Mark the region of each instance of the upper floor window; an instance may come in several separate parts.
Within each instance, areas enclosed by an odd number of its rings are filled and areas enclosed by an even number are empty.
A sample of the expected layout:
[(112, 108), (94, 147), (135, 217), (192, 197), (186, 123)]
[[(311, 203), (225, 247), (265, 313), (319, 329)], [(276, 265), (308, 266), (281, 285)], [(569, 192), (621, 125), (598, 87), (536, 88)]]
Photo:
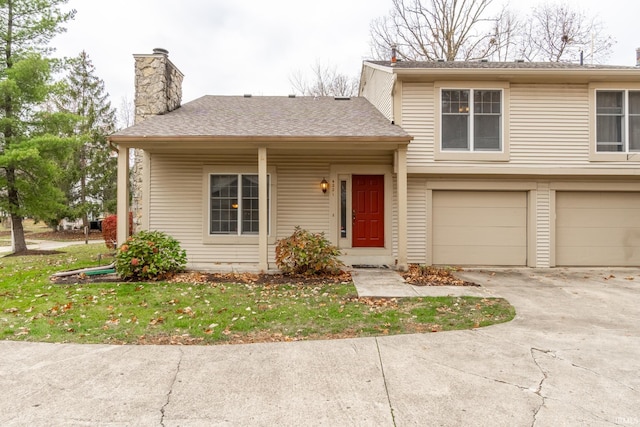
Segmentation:
[(441, 94), (441, 151), (477, 151), (481, 152), (502, 151), (502, 90), (472, 89), (442, 89)]
[(640, 91), (613, 90), (596, 91), (596, 148), (598, 152), (640, 152)]

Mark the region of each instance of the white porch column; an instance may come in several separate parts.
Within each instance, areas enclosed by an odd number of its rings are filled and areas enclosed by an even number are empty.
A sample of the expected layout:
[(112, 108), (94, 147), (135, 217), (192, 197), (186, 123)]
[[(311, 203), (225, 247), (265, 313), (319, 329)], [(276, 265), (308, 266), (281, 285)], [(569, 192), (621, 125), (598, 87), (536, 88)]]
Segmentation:
[(407, 247), (408, 233), (407, 216), (408, 218), (407, 198), (407, 147), (402, 147), (397, 149), (397, 186), (398, 208), (398, 250), (397, 268), (401, 271), (406, 271), (408, 267)]
[(129, 220), (128, 222), (129, 213), (129, 148), (119, 147), (118, 154), (117, 185), (117, 216), (118, 220), (117, 225), (117, 244), (118, 246), (125, 242), (129, 234)]
[(259, 262), (258, 266), (259, 270), (266, 272), (268, 269), (268, 186), (267, 163), (267, 147), (258, 147), (258, 167), (259, 189)]

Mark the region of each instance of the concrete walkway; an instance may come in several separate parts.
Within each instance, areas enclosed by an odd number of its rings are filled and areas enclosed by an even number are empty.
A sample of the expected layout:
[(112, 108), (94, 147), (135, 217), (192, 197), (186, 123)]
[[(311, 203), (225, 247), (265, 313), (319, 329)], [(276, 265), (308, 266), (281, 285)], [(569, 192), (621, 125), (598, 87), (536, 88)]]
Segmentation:
[(409, 297), (432, 296), (471, 296), (488, 297), (492, 296), (497, 297), (494, 290), (485, 287), (463, 286), (416, 286), (406, 283), (400, 274), (396, 271), (391, 269), (373, 268), (357, 268), (351, 270), (352, 278), (355, 286), (360, 297)]
[[(76, 245), (85, 244), (85, 240), (77, 241), (61, 241), (39, 240), (27, 239), (32, 243), (27, 245), (28, 249), (33, 250), (53, 250), (67, 247)], [(0, 255), (7, 254), (12, 252), (11, 246), (0, 246)], [(88, 241), (88, 244), (99, 243), (104, 243), (104, 240), (98, 240), (94, 239)]]
[(487, 291), (506, 297), (516, 308), (518, 314), (512, 322), (474, 330), (324, 341), (208, 346), (123, 346), (52, 344), (0, 341), (0, 426), (14, 426), (378, 426), (640, 426), (640, 270), (542, 270), (520, 269), (489, 271), (464, 271), (462, 278), (481, 284)]

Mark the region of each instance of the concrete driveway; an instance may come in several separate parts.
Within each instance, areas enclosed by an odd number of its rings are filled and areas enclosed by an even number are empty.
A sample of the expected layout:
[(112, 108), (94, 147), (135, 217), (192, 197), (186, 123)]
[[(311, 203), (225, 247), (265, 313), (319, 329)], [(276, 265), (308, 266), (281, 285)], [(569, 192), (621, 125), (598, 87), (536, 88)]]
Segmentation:
[(329, 341), (200, 347), (76, 345), (0, 342), (0, 425), (133, 425), (158, 426), (252, 425), (473, 426), (640, 426), (640, 270), (524, 270), (464, 271), (464, 278), (481, 284), (487, 293), (505, 297), (517, 308), (517, 319), (507, 324), (467, 331)]

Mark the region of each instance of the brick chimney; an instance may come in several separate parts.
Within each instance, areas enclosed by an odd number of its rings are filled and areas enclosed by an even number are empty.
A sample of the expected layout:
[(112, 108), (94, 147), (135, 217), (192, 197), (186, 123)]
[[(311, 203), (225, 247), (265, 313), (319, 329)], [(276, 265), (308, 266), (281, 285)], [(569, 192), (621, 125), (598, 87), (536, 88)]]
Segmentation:
[(161, 48), (155, 48), (152, 54), (134, 54), (135, 64), (135, 124), (139, 123), (146, 118), (152, 115), (162, 115), (179, 107), (181, 103), (183, 74), (178, 69), (168, 58), (168, 51)]

